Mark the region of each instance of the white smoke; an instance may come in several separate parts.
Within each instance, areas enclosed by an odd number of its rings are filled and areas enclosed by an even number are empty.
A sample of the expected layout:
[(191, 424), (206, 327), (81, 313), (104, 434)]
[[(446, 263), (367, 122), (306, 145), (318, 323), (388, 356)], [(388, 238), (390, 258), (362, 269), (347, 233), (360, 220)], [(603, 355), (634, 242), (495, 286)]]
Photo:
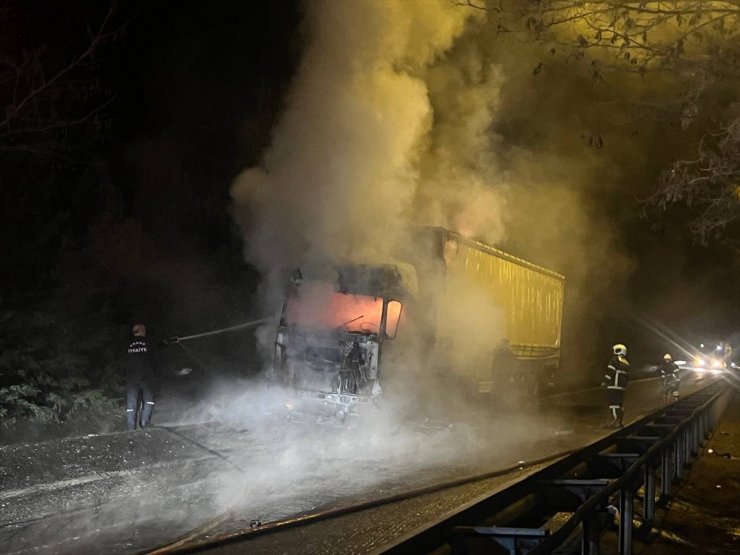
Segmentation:
[(237, 178), (232, 189), (238, 219), (245, 229), (246, 255), (264, 273), (311, 258), (329, 257), (347, 260), (387, 260), (390, 248), (411, 224), (442, 225), (487, 238), (501, 237), (500, 213), (503, 200), (491, 178), (490, 127), (498, 84), (470, 45), (456, 53), (458, 40), (482, 17), (479, 11), (464, 8), (448, 1), (324, 1), (307, 3), (306, 28), (308, 44), (282, 115), (274, 131), (273, 140), (259, 167), (249, 168)]

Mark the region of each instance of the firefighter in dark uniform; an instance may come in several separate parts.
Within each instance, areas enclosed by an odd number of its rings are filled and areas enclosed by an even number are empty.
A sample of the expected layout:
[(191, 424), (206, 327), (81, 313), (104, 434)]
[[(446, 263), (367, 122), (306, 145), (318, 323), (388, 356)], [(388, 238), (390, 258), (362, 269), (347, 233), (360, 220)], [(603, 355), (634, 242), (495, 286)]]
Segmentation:
[[(127, 422), (129, 430), (136, 430), (137, 424), (142, 428), (147, 427), (150, 423), (155, 402), (150, 385), (154, 373), (153, 352), (146, 336), (146, 325), (138, 323), (132, 327), (132, 338), (128, 347), (127, 356)], [(143, 405), (139, 411), (139, 398), (143, 399)]]
[(355, 341), (346, 356), (339, 373), (340, 377), (341, 390), (356, 394), (359, 386), (364, 379), (362, 368), (365, 364), (365, 360), (362, 349), (357, 341)]
[(625, 394), (629, 379), (629, 363), (626, 357), (627, 350), (625, 345), (616, 343), (613, 347), (613, 354), (608, 363), (606, 372), (602, 383), (606, 388), (606, 395), (609, 408), (612, 417), (612, 421), (607, 427), (623, 427), (623, 421), (624, 411), (623, 407)]
[(663, 358), (662, 362), (659, 366), (663, 388), (664, 403), (668, 403), (672, 400), (677, 400), (679, 396), (680, 376), (679, 366), (673, 361), (670, 354), (666, 353)]

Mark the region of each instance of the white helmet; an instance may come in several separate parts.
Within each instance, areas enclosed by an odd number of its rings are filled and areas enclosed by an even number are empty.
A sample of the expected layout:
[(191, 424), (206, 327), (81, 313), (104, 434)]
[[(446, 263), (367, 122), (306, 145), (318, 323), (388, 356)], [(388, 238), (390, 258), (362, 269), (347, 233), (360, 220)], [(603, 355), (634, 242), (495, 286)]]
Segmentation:
[(627, 347), (623, 344), (616, 344), (614, 345), (613, 346), (613, 352), (615, 355), (622, 356), (626, 356), (627, 352)]
[(668, 353), (666, 353), (663, 357), (664, 360), (671, 361), (672, 359), (671, 355)]

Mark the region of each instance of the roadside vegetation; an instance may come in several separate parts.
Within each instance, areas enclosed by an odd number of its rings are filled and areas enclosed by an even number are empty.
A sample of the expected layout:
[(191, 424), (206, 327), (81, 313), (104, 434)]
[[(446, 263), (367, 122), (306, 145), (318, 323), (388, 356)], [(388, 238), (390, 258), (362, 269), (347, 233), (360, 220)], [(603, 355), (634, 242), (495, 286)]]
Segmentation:
[[(226, 326), (252, 316), (251, 297), (257, 277), (243, 262), (241, 242), (228, 215), (228, 188), (234, 172), (235, 148), (225, 148), (241, 122), (249, 118), (252, 134), (246, 139), (255, 153), (276, 109), (268, 105), (272, 100), (245, 103), (253, 118), (220, 110), (221, 102), (202, 103), (203, 94), (196, 93), (198, 108), (172, 116), (153, 93), (147, 104), (141, 101), (140, 83), (153, 79), (158, 60), (129, 65), (130, 49), (151, 52), (146, 17), (171, 17), (171, 6), (147, 3), (81, 2), (48, 7), (48, 3), (0, 0), (0, 41), (4, 55), (0, 61), (0, 245), (0, 442), (64, 428), (92, 431), (125, 427), (125, 351), (133, 321), (144, 321), (152, 329), (174, 334)], [(252, 346), (248, 338), (240, 337), (206, 345), (222, 357), (248, 361)], [(212, 35), (188, 36), (188, 49), (211, 39)], [(201, 80), (211, 86), (212, 77), (204, 74)], [(224, 70), (225, 75), (239, 75), (236, 71)], [(242, 40), (241, 35), (223, 40)]]

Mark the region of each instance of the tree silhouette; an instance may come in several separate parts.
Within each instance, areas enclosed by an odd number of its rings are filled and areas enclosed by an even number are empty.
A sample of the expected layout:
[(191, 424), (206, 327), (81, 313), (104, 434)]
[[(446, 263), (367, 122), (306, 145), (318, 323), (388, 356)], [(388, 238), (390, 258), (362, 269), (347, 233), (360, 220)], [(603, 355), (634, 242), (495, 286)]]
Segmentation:
[[(611, 0), (588, 2), (569, 0), (532, 0), (525, 2), (493, 0), (486, 3), (468, 0), (458, 3), (476, 9), (486, 9), (498, 33), (510, 34), (517, 40), (542, 42), (548, 55), (583, 71), (595, 86), (604, 85), (606, 76), (632, 74), (643, 80), (648, 74), (660, 76), (667, 84), (655, 98), (622, 98), (618, 101), (634, 113), (634, 121), (658, 122), (684, 133), (684, 141), (695, 154), (677, 160), (664, 170), (645, 202), (647, 207), (665, 210), (678, 203), (690, 208), (689, 228), (702, 243), (711, 239), (732, 240), (730, 229), (740, 218), (740, 141), (740, 1), (679, 0), (670, 2), (640, 1), (630, 2)], [(601, 133), (595, 132), (584, 137), (587, 147), (609, 148)], [(551, 60), (544, 58), (533, 63), (534, 77), (547, 70)]]
[[(94, 24), (81, 17), (70, 25), (60, 25), (59, 21), (52, 22), (53, 27), (48, 29), (49, 21), (38, 12), (45, 8), (9, 0), (0, 7), (0, 32), (2, 47), (0, 58), (0, 152), (4, 154), (16, 153), (67, 160), (81, 149), (90, 148), (106, 125), (104, 114), (114, 95), (102, 86), (96, 56), (103, 45), (121, 36), (126, 26), (115, 23), (116, 4), (112, 2)], [(78, 34), (78, 27), (84, 27), (84, 31)]]

